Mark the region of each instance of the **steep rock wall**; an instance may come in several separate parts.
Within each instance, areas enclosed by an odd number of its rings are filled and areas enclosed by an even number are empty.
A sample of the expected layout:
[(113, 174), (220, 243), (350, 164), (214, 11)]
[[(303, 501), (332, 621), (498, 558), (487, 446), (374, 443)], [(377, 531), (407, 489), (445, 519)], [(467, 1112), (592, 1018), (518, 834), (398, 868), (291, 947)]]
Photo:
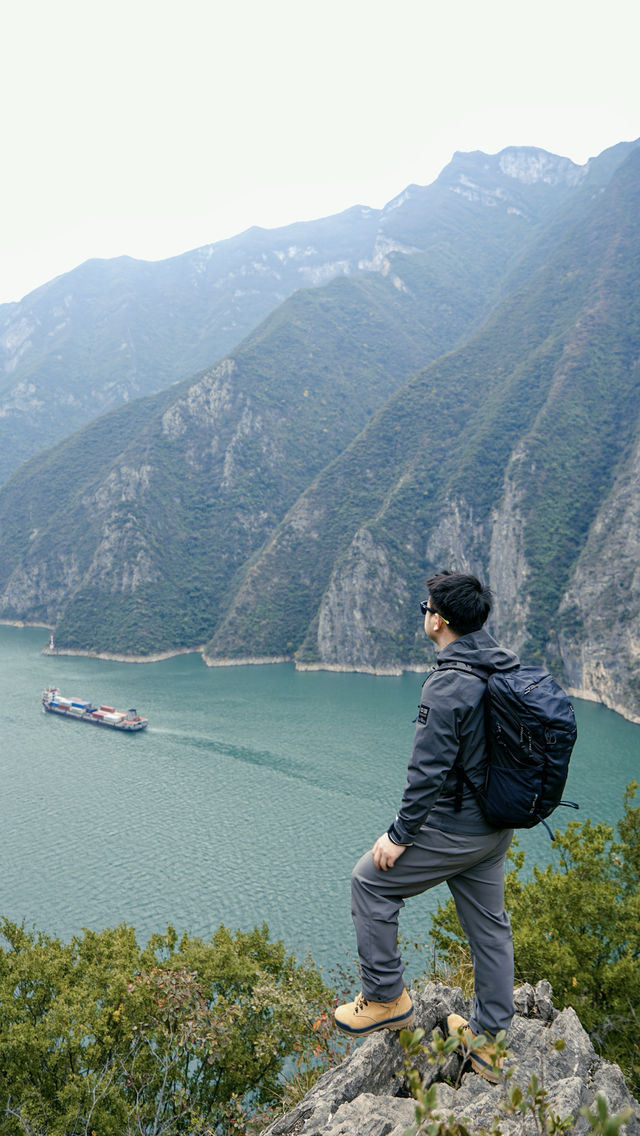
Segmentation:
[(516, 485), (512, 476), (512, 460), (507, 471), (501, 500), (493, 511), (490, 542), (488, 576), (494, 595), (494, 608), (492, 614), (492, 623), (496, 636), (516, 652), (520, 652), (527, 636), (526, 628), (529, 611), (527, 584), (529, 570), (524, 551), (524, 536), (525, 524), (521, 508), (522, 494)]
[(402, 609), (408, 598), (407, 582), (392, 561), (382, 543), (377, 544), (369, 528), (362, 528), (356, 534), (347, 553), (335, 568), (319, 609), (317, 637), (317, 646), (320, 662), (341, 668), (363, 670), (369, 669), (363, 660), (368, 660), (369, 668), (380, 673), (399, 673), (401, 666), (398, 660), (401, 651), (403, 618)]
[(640, 441), (616, 480), (608, 498), (600, 510), (577, 563), (560, 609), (560, 626), (555, 647), (567, 685), (576, 696), (598, 701), (640, 723)]

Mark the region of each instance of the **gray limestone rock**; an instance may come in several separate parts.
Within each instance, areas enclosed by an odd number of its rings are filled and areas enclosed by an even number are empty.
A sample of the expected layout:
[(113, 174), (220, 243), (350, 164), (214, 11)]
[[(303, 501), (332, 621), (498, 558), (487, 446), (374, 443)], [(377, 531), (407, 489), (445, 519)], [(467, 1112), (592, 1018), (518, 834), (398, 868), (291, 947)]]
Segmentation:
[[(464, 1121), (472, 1131), (488, 1130), (498, 1114), (502, 1136), (515, 1136), (527, 1129), (523, 1116), (506, 1111), (507, 1087), (518, 1085), (525, 1093), (533, 1075), (547, 1093), (548, 1107), (560, 1118), (573, 1117), (572, 1133), (587, 1133), (589, 1120), (580, 1113), (583, 1108), (593, 1109), (598, 1095), (605, 1097), (610, 1115), (630, 1107), (632, 1116), (620, 1131), (628, 1136), (640, 1136), (640, 1105), (629, 1093), (619, 1067), (599, 1058), (574, 1009), (554, 1010), (550, 984), (542, 981), (535, 988), (527, 984), (513, 992), (517, 1010), (508, 1037), (509, 1055), (504, 1082), (495, 1086), (461, 1067), (461, 1059), (453, 1054), (442, 1068), (429, 1061), (427, 1053), (416, 1063), (425, 1085), (436, 1083), (436, 1110), (439, 1116)], [(415, 1121), (415, 1103), (410, 1096), (402, 1048), (394, 1031), (382, 1031), (368, 1036), (341, 1065), (325, 1073), (296, 1108), (277, 1120), (264, 1131), (263, 1136), (402, 1136)], [(446, 1017), (453, 1012), (468, 1016), (471, 1008), (460, 990), (429, 982), (422, 992), (412, 991), (418, 1026), (425, 1030), (425, 1045), (435, 1030), (446, 1031)]]

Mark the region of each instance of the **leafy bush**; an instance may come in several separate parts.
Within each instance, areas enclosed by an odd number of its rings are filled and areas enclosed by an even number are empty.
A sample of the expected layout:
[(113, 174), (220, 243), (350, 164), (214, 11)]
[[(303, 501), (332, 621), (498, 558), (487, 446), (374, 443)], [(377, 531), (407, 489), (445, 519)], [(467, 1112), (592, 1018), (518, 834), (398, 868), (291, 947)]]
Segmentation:
[(0, 1129), (3, 1136), (100, 1132), (100, 1136), (197, 1134), (245, 1131), (248, 1114), (279, 1099), (283, 1064), (293, 1061), (304, 1074), (328, 1048), (325, 1009), (331, 996), (313, 963), (297, 964), (280, 943), (270, 943), (267, 927), (233, 935), (221, 926), (209, 942), (185, 936), (179, 941), (172, 927), (140, 950), (133, 929), (124, 925), (97, 933), (87, 931), (67, 944), (2, 919), (0, 926), (5, 942), (0, 955)]

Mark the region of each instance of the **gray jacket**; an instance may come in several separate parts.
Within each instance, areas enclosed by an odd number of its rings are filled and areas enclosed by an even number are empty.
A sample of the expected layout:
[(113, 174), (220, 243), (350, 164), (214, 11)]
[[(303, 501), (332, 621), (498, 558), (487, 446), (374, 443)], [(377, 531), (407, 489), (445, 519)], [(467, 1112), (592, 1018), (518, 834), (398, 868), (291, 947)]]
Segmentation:
[(471, 790), (465, 788), (460, 812), (454, 810), (457, 776), (453, 769), (458, 753), (469, 778), (478, 786), (482, 785), (486, 764), (486, 754), (483, 701), (486, 685), (482, 679), (472, 674), (441, 668), (456, 660), (488, 673), (510, 669), (519, 663), (517, 655), (499, 646), (484, 629), (461, 637), (445, 647), (438, 655), (436, 666), (423, 685), (407, 781), (398, 815), (388, 831), (391, 839), (400, 844), (412, 843), (419, 830), (426, 822), (436, 828), (470, 834), (485, 833), (494, 831), (485, 819)]

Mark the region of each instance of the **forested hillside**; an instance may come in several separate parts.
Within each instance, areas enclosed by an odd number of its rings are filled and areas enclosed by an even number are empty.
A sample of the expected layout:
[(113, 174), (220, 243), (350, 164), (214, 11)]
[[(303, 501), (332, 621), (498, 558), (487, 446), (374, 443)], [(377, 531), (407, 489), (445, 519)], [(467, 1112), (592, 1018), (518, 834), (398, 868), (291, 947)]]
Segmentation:
[[(464, 162), (483, 177), (449, 172), (437, 189), (441, 211), (453, 199), (456, 224), (480, 201), (476, 227), (434, 226), (431, 249), (387, 248), (383, 271), (356, 272), (289, 297), (236, 351), (195, 378), (108, 415), (19, 470), (0, 492), (0, 610), (3, 618), (51, 623), (59, 647), (147, 657), (158, 651), (204, 646), (208, 661), (292, 657), (301, 665), (396, 671), (428, 660), (418, 608), (427, 574), (443, 565), (472, 569), (489, 578), (498, 598), (491, 629), (527, 659), (546, 659), (572, 689), (640, 718), (637, 504), (640, 475), (640, 318), (640, 148), (625, 145), (580, 171), (536, 152), (505, 151), (499, 173), (517, 184), (520, 202), (494, 192), (496, 160), (472, 154)], [(546, 195), (556, 177), (555, 207), (526, 220), (524, 205)], [(397, 203), (397, 216), (415, 232), (419, 192)]]
[[(585, 219), (567, 231), (543, 266), (534, 270), (527, 285), (510, 294), (471, 341), (415, 377), (382, 410), (344, 455), (322, 474), (285, 519), (235, 595), (233, 609), (206, 649), (210, 656), (269, 654), (283, 616), (299, 598), (297, 656), (300, 662), (394, 670), (426, 658), (415, 604), (426, 574), (444, 564), (468, 567), (490, 578), (498, 598), (493, 629), (526, 657), (552, 661), (572, 687), (637, 713), (638, 677), (633, 652), (638, 640), (637, 546), (638, 418), (640, 407), (638, 310), (640, 151), (635, 152)], [(587, 598), (582, 582), (588, 571), (591, 588)]]
[(607, 156), (583, 168), (542, 151), (513, 149), (491, 158), (481, 154), (457, 155), (432, 186), (411, 186), (381, 210), (357, 206), (339, 215), (268, 231), (256, 228), (234, 237), (155, 264), (124, 257), (109, 261), (91, 261), (37, 289), (19, 303), (0, 305), (0, 483), (22, 462), (110, 409), (164, 388), (209, 366), (235, 347), (273, 310), (299, 288), (320, 286), (337, 277), (365, 271), (388, 274), (390, 252), (426, 253), (430, 285), (440, 293), (437, 308), (438, 336), (450, 345), (449, 323), (477, 314), (537, 225), (551, 216), (565, 200), (575, 200), (582, 185), (607, 176)]

